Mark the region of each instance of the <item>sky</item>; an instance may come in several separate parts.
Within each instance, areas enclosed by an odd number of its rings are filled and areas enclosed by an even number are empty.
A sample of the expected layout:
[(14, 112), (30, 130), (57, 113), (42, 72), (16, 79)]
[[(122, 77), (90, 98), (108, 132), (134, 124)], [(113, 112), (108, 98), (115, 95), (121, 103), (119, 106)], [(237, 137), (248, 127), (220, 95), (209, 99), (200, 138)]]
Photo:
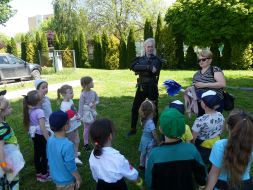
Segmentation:
[[(10, 4), (13, 8), (17, 10), (17, 13), (12, 17), (5, 23), (5, 26), (0, 25), (0, 32), (5, 34), (8, 36), (14, 37), (16, 33), (20, 32), (24, 33), (28, 32), (29, 27), (28, 26), (28, 17), (30, 17), (38, 15), (44, 15), (51, 14), (53, 13), (53, 9), (52, 0), (10, 0)], [(164, 0), (170, 4), (171, 4), (177, 0)]]

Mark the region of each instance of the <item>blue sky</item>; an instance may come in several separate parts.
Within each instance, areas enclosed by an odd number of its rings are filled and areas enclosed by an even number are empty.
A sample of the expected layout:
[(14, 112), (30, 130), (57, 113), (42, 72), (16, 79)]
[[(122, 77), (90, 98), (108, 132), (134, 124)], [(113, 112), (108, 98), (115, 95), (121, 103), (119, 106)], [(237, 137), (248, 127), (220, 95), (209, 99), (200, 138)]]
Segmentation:
[[(52, 14), (53, 12), (52, 0), (11, 0), (10, 4), (13, 8), (17, 10), (17, 12), (15, 16), (9, 19), (9, 20), (6, 24), (5, 22), (5, 27), (1, 25), (0, 26), (0, 32), (4, 33), (8, 36), (10, 36), (14, 37), (16, 33), (20, 32), (24, 32), (24, 33), (28, 31), (28, 17), (36, 16), (37, 15), (41, 15)], [(177, 0), (164, 0), (170, 4), (171, 4)]]

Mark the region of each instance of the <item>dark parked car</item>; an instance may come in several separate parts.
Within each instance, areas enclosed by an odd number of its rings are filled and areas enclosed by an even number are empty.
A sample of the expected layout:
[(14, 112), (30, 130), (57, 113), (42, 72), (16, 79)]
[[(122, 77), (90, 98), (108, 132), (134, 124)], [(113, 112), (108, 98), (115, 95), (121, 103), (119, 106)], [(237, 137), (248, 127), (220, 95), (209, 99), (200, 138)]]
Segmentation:
[(28, 63), (21, 59), (14, 56), (14, 55), (7, 53), (0, 53), (0, 80), (8, 80), (12, 79), (16, 80), (27, 79), (36, 79), (40, 78), (41, 72), (42, 70), (40, 65), (36, 64)]

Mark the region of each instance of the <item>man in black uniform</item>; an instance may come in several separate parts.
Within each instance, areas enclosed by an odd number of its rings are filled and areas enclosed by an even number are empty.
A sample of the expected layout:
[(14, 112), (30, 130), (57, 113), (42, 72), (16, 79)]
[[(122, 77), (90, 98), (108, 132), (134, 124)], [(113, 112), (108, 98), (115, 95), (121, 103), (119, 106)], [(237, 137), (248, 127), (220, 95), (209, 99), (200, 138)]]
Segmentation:
[(162, 66), (162, 62), (161, 61), (158, 57), (154, 55), (155, 41), (153, 38), (148, 38), (144, 43), (144, 47), (145, 55), (141, 57), (137, 57), (134, 61), (130, 69), (134, 71), (136, 75), (140, 75), (139, 76), (137, 80), (137, 88), (134, 100), (132, 107), (131, 124), (131, 129), (128, 133), (128, 136), (136, 134), (136, 127), (138, 119), (138, 111), (140, 106), (143, 101), (147, 98), (151, 100), (155, 103), (156, 107), (156, 115), (154, 118), (154, 123), (157, 124), (158, 108), (157, 109), (158, 101), (158, 83), (160, 71)]

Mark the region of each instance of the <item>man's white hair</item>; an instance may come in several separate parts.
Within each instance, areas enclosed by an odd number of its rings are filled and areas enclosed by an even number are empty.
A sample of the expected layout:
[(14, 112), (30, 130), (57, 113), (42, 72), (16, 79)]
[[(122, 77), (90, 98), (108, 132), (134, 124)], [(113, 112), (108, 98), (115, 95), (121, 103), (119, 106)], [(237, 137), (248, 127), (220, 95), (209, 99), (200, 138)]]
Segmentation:
[[(144, 43), (144, 49), (146, 45), (150, 43), (152, 44), (154, 48), (153, 53), (155, 56), (156, 54), (155, 43), (155, 39), (153, 38), (149, 38), (145, 40)], [(145, 55), (145, 48), (142, 53), (142, 56)]]
[(155, 39), (153, 38), (149, 38), (144, 41), (144, 46), (145, 46), (150, 43), (152, 43), (152, 44), (155, 48)]

